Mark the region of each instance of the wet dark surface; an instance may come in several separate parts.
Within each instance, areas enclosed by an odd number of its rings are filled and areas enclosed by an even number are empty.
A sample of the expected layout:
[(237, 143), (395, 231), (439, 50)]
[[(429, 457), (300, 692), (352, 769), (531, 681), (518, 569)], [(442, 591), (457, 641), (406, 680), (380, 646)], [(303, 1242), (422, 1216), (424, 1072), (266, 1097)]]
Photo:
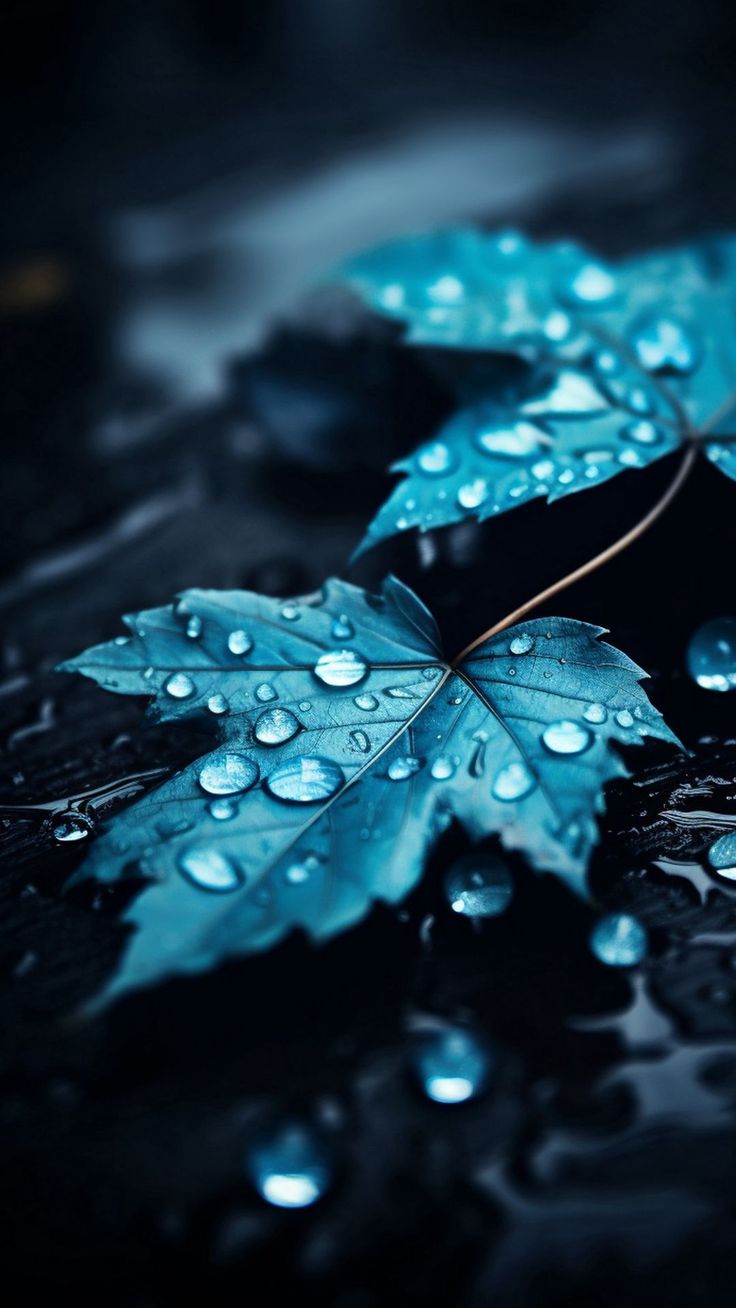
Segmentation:
[[(442, 419), (452, 399), (431, 358), (403, 350), (390, 330), (319, 296), (257, 344), (249, 287), (268, 321), (279, 315), (248, 219), (271, 141), (278, 142), (278, 210), (294, 220), (280, 235), (287, 255), (302, 238), (304, 152), (292, 128), (307, 86), (287, 87), (288, 56), (268, 93), (263, 51), (281, 48), (271, 29), (248, 38), (253, 67), (241, 96), (221, 67), (225, 33), (202, 19), (206, 54), (173, 21), (182, 68), (167, 79), (150, 129), (137, 102), (125, 122), (124, 76), (75, 72), (57, 125), (30, 118), (13, 157), (34, 165), (8, 210), (0, 297), (5, 445), (0, 510), (8, 537), (2, 563), (1, 804), (0, 956), (2, 1231), (25, 1300), (65, 1285), (78, 1299), (136, 1306), (270, 1301), (276, 1295), (343, 1308), (415, 1304), (731, 1304), (736, 1102), (736, 902), (704, 869), (706, 848), (736, 814), (736, 696), (701, 691), (685, 673), (684, 648), (698, 623), (733, 610), (734, 486), (703, 461), (666, 517), (629, 552), (567, 593), (552, 610), (599, 624), (652, 675), (650, 694), (690, 752), (636, 751), (634, 777), (611, 788), (591, 878), (597, 905), (633, 910), (651, 929), (651, 954), (638, 983), (594, 961), (586, 944), (595, 911), (511, 857), (516, 892), (509, 912), (477, 929), (447, 908), (442, 877), (467, 842), (451, 829), (431, 859), (423, 883), (398, 914), (378, 907), (362, 925), (319, 950), (296, 937), (272, 952), (132, 998), (93, 1022), (74, 1016), (112, 970), (124, 937), (117, 918), (128, 891), (61, 890), (84, 850), (57, 844), (45, 805), (85, 794), (95, 823), (152, 780), (204, 752), (207, 726), (146, 726), (142, 706), (52, 671), (57, 661), (118, 632), (120, 613), (164, 602), (184, 586), (246, 587), (283, 595), (311, 590), (331, 572), (371, 585), (392, 569), (436, 612), (449, 653), (610, 540), (647, 510), (674, 471), (670, 460), (550, 508), (535, 504), (492, 523), (389, 543), (348, 571), (346, 561), (391, 482), (382, 469)], [(734, 222), (727, 57), (735, 38), (719, 9), (683, 18), (655, 5), (646, 31), (626, 5), (617, 24), (572, 4), (547, 16), (532, 5), (519, 32), (504, 9), (492, 51), (468, 5), (445, 54), (420, 44), (390, 105), (366, 75), (341, 117), (338, 77), (318, 76), (302, 128), (316, 162), (362, 156), (361, 114), (400, 145), (407, 118), (425, 122), (442, 57), (457, 111), (503, 115), (506, 103), (522, 110), (542, 141), (523, 194), (446, 210), (588, 238), (612, 253)], [(248, 1181), (244, 1158), (265, 1123), (293, 1111), (315, 1117), (332, 1141), (336, 1179), (322, 1203), (293, 1214), (265, 1206)], [(475, 1022), (497, 1051), (489, 1090), (468, 1106), (431, 1105), (410, 1076), (408, 1031), (422, 1013)], [(119, 215), (151, 205), (178, 252), (131, 264), (110, 234)], [(164, 318), (189, 324), (168, 352), (181, 366), (141, 368), (147, 340), (159, 341)], [(651, 142), (588, 172), (598, 133)], [(570, 132), (550, 177), (546, 131), (559, 114)], [(602, 51), (608, 51), (584, 137), (577, 124)], [(622, 73), (623, 101), (614, 74), (623, 23), (637, 36)], [(112, 31), (91, 34), (80, 9), (83, 48), (108, 52)], [(240, 297), (250, 354), (230, 343)], [(202, 340), (224, 319), (230, 326), (203, 363)], [(358, 220), (348, 206), (337, 241), (348, 245)], [(98, 165), (112, 123), (121, 127), (105, 169)], [(183, 219), (178, 197), (196, 190), (196, 217)], [(297, 287), (320, 246), (304, 244)], [(41, 205), (63, 171), (65, 199)], [(252, 124), (245, 161), (235, 126)], [(319, 193), (332, 216), (334, 175)], [(223, 176), (245, 179), (222, 201)], [(426, 203), (441, 218), (437, 186)], [(525, 93), (510, 73), (526, 68)]]

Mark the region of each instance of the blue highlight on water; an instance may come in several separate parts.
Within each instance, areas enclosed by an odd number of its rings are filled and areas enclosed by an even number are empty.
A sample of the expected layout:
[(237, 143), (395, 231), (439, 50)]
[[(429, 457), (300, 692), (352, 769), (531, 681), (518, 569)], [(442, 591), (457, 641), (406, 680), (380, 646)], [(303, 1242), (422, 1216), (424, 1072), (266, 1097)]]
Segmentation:
[(246, 1171), (257, 1191), (265, 1201), (273, 1206), (286, 1209), (296, 1209), (311, 1206), (323, 1196), (331, 1184), (333, 1173), (329, 1150), (320, 1133), (306, 1123), (296, 1121), (279, 1124), (252, 1146), (246, 1158)]
[(646, 955), (648, 947), (648, 934), (645, 927), (635, 916), (621, 912), (605, 914), (597, 921), (590, 935), (590, 948), (594, 955), (604, 964), (614, 967), (632, 967), (640, 963)]
[(493, 1052), (482, 1036), (469, 1028), (458, 1026), (445, 1026), (416, 1038), (413, 1054), (413, 1069), (423, 1091), (428, 1098), (439, 1104), (457, 1104), (473, 1099), (486, 1088), (495, 1064)]

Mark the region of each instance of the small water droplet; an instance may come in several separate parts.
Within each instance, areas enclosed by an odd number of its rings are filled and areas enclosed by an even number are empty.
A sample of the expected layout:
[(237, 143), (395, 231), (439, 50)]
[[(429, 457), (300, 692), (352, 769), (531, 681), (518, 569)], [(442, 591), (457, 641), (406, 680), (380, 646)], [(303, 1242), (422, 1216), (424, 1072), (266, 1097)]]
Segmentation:
[(191, 697), (195, 692), (195, 687), (191, 678), (185, 672), (176, 672), (168, 678), (164, 688), (169, 695), (176, 699), (183, 699)]
[(499, 858), (472, 853), (456, 861), (445, 877), (444, 887), (447, 900), (454, 912), (473, 918), (497, 916), (504, 912), (510, 903), (513, 892), (513, 883), (509, 870)]
[(687, 655), (687, 665), (691, 676), (701, 688), (713, 691), (724, 692), (736, 689), (736, 617), (726, 616), (707, 621), (697, 629), (688, 646)]
[(312, 706), (310, 701), (301, 701), (299, 704), (300, 711), (305, 713), (311, 710)]
[(641, 365), (650, 372), (689, 375), (700, 362), (701, 349), (690, 329), (675, 318), (662, 316), (652, 316), (637, 325), (632, 333), (630, 343)]
[(479, 507), (488, 496), (488, 489), (487, 482), (482, 478), (478, 478), (473, 481), (465, 484), (460, 487), (457, 493), (457, 499), (460, 506), (467, 509), (473, 509)]
[(353, 748), (363, 753), (367, 753), (370, 748), (370, 742), (369, 738), (365, 732), (361, 730), (355, 730), (350, 732), (350, 740)]
[(276, 768), (265, 781), (266, 787), (274, 797), (289, 803), (317, 803), (327, 800), (341, 788), (345, 779), (341, 768), (331, 760), (317, 755), (301, 755), (287, 761)]
[(277, 693), (272, 685), (266, 683), (262, 683), (255, 689), (255, 697), (258, 701), (263, 703), (272, 701), (277, 698)]
[(534, 640), (530, 635), (523, 633), (513, 638), (509, 645), (510, 652), (515, 655), (522, 655), (528, 653), (534, 647)]
[(408, 755), (393, 760), (389, 765), (387, 772), (388, 777), (394, 781), (405, 781), (415, 774), (420, 769), (421, 764), (419, 759), (413, 756)]
[(535, 788), (536, 782), (534, 777), (524, 763), (515, 761), (503, 767), (498, 773), (492, 785), (492, 794), (494, 798), (502, 802), (511, 802), (523, 799)]
[(486, 1085), (495, 1061), (487, 1044), (481, 1037), (469, 1029), (460, 1027), (448, 1027), (426, 1034), (416, 1041), (413, 1057), (414, 1071), (427, 1097), (440, 1104), (455, 1104), (467, 1101), (478, 1095)]
[(435, 441), (430, 444), (420, 451), (417, 457), (417, 464), (420, 471), (429, 476), (437, 476), (447, 474), (454, 468), (456, 461), (454, 456), (448, 446), (443, 441)]
[(241, 629), (237, 629), (230, 632), (227, 641), (228, 648), (231, 653), (237, 656), (241, 656), (250, 652), (253, 648), (253, 641), (247, 632)]
[(354, 703), (360, 710), (368, 712), (373, 711), (378, 708), (378, 699), (372, 694), (366, 692), (355, 697)]
[(516, 458), (527, 457), (536, 451), (546, 438), (546, 434), (533, 424), (525, 421), (519, 421), (510, 426), (501, 426), (484, 429), (478, 432), (475, 438), (476, 446), (484, 453), (503, 457)]
[(295, 716), (287, 709), (277, 707), (268, 710), (261, 714), (256, 721), (253, 731), (254, 737), (259, 743), (271, 746), (280, 745), (293, 738), (300, 729), (300, 724)]
[(586, 721), (595, 724), (603, 724), (607, 719), (607, 711), (604, 705), (599, 703), (592, 703), (584, 709), (583, 716)]
[(661, 443), (663, 436), (659, 428), (650, 419), (638, 419), (624, 425), (620, 432), (621, 438), (643, 446), (651, 446)]
[(615, 719), (618, 725), (624, 728), (630, 728), (634, 723), (634, 718), (630, 711), (625, 709), (616, 712)]
[(648, 939), (646, 928), (635, 916), (625, 913), (611, 913), (600, 918), (594, 927), (590, 937), (590, 947), (594, 955), (602, 962), (610, 966), (623, 967), (634, 966), (641, 962), (647, 953)]
[(282, 619), (290, 622), (298, 620), (300, 617), (300, 609), (294, 602), (287, 602), (282, 605), (280, 612)]
[(422, 675), (425, 680), (435, 680), (439, 674), (439, 669), (435, 667), (428, 667), (423, 669)]
[(542, 734), (542, 742), (549, 751), (555, 754), (566, 755), (580, 754), (590, 747), (594, 740), (593, 734), (588, 728), (573, 720), (560, 720), (549, 725)]
[(207, 704), (209, 711), (216, 715), (221, 715), (227, 712), (229, 707), (227, 700), (221, 693), (215, 693), (209, 697)]
[(345, 687), (355, 685), (366, 677), (368, 670), (367, 664), (355, 651), (342, 649), (328, 652), (319, 657), (314, 669), (314, 675), (326, 685), (336, 687)]
[(331, 629), (332, 638), (336, 640), (349, 640), (355, 635), (353, 625), (346, 615), (342, 614), (334, 622)]
[(226, 821), (232, 819), (237, 815), (238, 807), (233, 801), (226, 798), (211, 800), (207, 806), (208, 811), (213, 818), (220, 821)]
[(436, 780), (446, 780), (452, 777), (455, 772), (455, 766), (452, 760), (445, 756), (439, 756), (432, 764), (430, 770), (431, 776)]
[(203, 623), (201, 617), (195, 614), (188, 618), (185, 629), (187, 638), (194, 640), (201, 636), (203, 628)]
[(228, 795), (244, 792), (254, 785), (259, 776), (259, 769), (255, 762), (243, 754), (235, 753), (226, 753), (217, 756), (206, 763), (200, 771), (198, 780), (202, 789), (213, 795)]
[(185, 877), (199, 888), (216, 893), (227, 893), (235, 890), (243, 884), (244, 878), (242, 873), (233, 862), (216, 849), (204, 846), (191, 848), (180, 855), (178, 865)]
[(560, 484), (565, 485), (571, 484), (575, 479), (575, 474), (572, 468), (567, 468), (560, 473), (557, 479)]
[(318, 1201), (328, 1189), (333, 1176), (328, 1152), (320, 1136), (304, 1123), (281, 1124), (250, 1149), (246, 1164), (248, 1173), (257, 1191), (265, 1201), (275, 1207), (293, 1209), (308, 1207)]
[(303, 860), (290, 864), (285, 870), (283, 876), (288, 885), (301, 885), (305, 884), (319, 867), (320, 861), (314, 853), (306, 856)]
[(61, 814), (55, 818), (52, 830), (54, 838), (61, 843), (71, 843), (87, 838), (93, 830), (93, 826), (90, 820), (83, 815), (75, 811), (71, 811)]
[(564, 299), (573, 304), (597, 304), (608, 300), (614, 295), (616, 288), (614, 277), (604, 266), (591, 262), (579, 268), (566, 284), (563, 290)]

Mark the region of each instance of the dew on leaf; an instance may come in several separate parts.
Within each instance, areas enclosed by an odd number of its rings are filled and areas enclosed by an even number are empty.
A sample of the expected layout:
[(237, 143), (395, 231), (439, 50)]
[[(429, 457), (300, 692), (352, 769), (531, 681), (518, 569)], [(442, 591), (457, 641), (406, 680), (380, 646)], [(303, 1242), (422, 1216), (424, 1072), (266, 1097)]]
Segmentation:
[(436, 441), (421, 450), (417, 457), (417, 464), (420, 471), (426, 475), (433, 476), (445, 475), (455, 467), (455, 459), (449, 447), (443, 441)]
[(513, 458), (524, 458), (536, 451), (547, 435), (533, 424), (525, 421), (518, 421), (512, 425), (483, 429), (476, 434), (475, 442), (482, 453)]
[(246, 1162), (247, 1171), (257, 1191), (265, 1201), (275, 1207), (293, 1209), (308, 1207), (320, 1199), (328, 1189), (332, 1178), (332, 1170), (328, 1153), (320, 1137), (307, 1124), (289, 1123), (278, 1127), (251, 1147)]
[(195, 614), (189, 617), (186, 624), (185, 631), (188, 638), (193, 640), (197, 639), (201, 636), (203, 628), (203, 623), (201, 617)]
[(736, 689), (736, 617), (725, 616), (703, 623), (693, 635), (687, 649), (687, 665), (691, 676), (701, 688), (718, 692), (725, 692)]
[(287, 709), (277, 707), (264, 711), (257, 719), (253, 731), (254, 737), (259, 743), (271, 746), (280, 745), (292, 739), (300, 729), (300, 724), (294, 714)]
[(701, 350), (691, 331), (681, 322), (671, 317), (653, 316), (636, 326), (631, 336), (630, 343), (641, 365), (649, 372), (689, 375), (699, 363)]
[(254, 785), (259, 775), (259, 769), (256, 763), (245, 755), (237, 753), (226, 753), (217, 756), (205, 764), (199, 773), (198, 780), (202, 789), (213, 795), (230, 795), (244, 792)]
[(242, 629), (237, 629), (230, 632), (227, 641), (228, 648), (231, 653), (237, 656), (245, 655), (253, 649), (253, 641), (247, 632)]
[(315, 676), (326, 685), (334, 687), (346, 687), (354, 685), (364, 679), (368, 671), (368, 667), (362, 658), (352, 650), (346, 650), (342, 649), (328, 652), (320, 656), (317, 661), (314, 670)]
[(587, 706), (583, 712), (583, 717), (587, 722), (598, 725), (605, 723), (608, 715), (606, 707), (600, 703), (592, 703)]
[(282, 605), (280, 612), (283, 619), (290, 622), (298, 620), (301, 616), (299, 607), (294, 602), (287, 602)]
[(351, 746), (359, 752), (366, 753), (370, 750), (370, 740), (367, 734), (361, 730), (354, 730), (350, 732), (349, 738), (351, 742)]
[(435, 1102), (443, 1104), (455, 1104), (467, 1101), (477, 1096), (486, 1086), (491, 1073), (494, 1060), (489, 1047), (479, 1035), (466, 1028), (454, 1026), (426, 1034), (417, 1040), (413, 1055), (414, 1071), (426, 1096)]
[(635, 966), (642, 961), (646, 954), (648, 945), (648, 937), (646, 929), (640, 921), (632, 915), (623, 912), (607, 914), (598, 919), (590, 935), (590, 947), (594, 955), (602, 962), (610, 966), (621, 967)]
[(215, 848), (203, 846), (191, 848), (180, 855), (178, 861), (179, 869), (187, 879), (199, 888), (213, 893), (226, 893), (238, 889), (244, 882), (243, 874), (232, 861)]
[(645, 446), (651, 446), (661, 443), (663, 436), (661, 431), (650, 419), (638, 419), (626, 424), (620, 431), (621, 438)]
[(338, 640), (350, 640), (355, 634), (353, 625), (346, 615), (342, 614), (332, 623), (331, 634), (333, 639)]
[(478, 478), (473, 481), (462, 485), (458, 490), (457, 495), (457, 499), (460, 506), (467, 509), (473, 509), (478, 507), (484, 502), (488, 495), (488, 489), (487, 482), (482, 478)]
[(386, 772), (388, 776), (392, 781), (405, 781), (415, 774), (421, 767), (420, 760), (413, 756), (409, 755), (392, 760)]
[(264, 703), (272, 701), (277, 698), (277, 693), (272, 685), (268, 683), (262, 683), (255, 689), (255, 698), (260, 702)]
[(452, 777), (455, 772), (455, 765), (452, 760), (445, 756), (439, 756), (432, 764), (430, 770), (431, 777), (437, 780), (446, 780)]
[(178, 699), (183, 699), (191, 697), (195, 692), (195, 687), (191, 678), (185, 672), (176, 672), (169, 677), (165, 684), (164, 690), (173, 698)]
[(575, 755), (584, 752), (593, 743), (594, 737), (590, 730), (574, 720), (567, 719), (551, 723), (544, 731), (541, 738), (544, 745), (551, 753), (563, 755)]
[(93, 828), (91, 821), (81, 814), (75, 811), (61, 813), (54, 821), (52, 831), (54, 838), (61, 843), (73, 843), (84, 839), (89, 836)]
[(535, 778), (523, 762), (514, 761), (503, 767), (496, 776), (493, 782), (491, 792), (494, 798), (502, 802), (511, 802), (523, 799), (535, 788), (536, 783)]
[(511, 640), (509, 647), (510, 652), (515, 655), (522, 655), (527, 653), (534, 647), (534, 641), (532, 637), (526, 633), (522, 633)]
[(563, 295), (566, 300), (574, 305), (593, 305), (607, 301), (614, 295), (616, 288), (614, 277), (606, 268), (599, 264), (590, 262), (579, 268), (566, 284), (563, 290)]
[(229, 706), (225, 696), (218, 692), (210, 696), (207, 703), (208, 710), (215, 715), (222, 715), (228, 711)]
[(473, 918), (498, 916), (505, 911), (511, 900), (513, 892), (513, 883), (508, 867), (497, 857), (475, 853), (471, 853), (455, 862), (445, 877), (444, 888), (447, 901), (454, 912)]
[(370, 712), (378, 708), (378, 700), (373, 694), (365, 693), (355, 697), (354, 703), (361, 711)]
[(220, 821), (226, 821), (231, 819), (237, 815), (238, 807), (234, 802), (226, 798), (221, 798), (210, 801), (207, 806), (208, 811), (213, 818)]
[(310, 877), (319, 869), (320, 861), (316, 855), (310, 853), (302, 860), (289, 864), (284, 871), (283, 877), (288, 885), (302, 885), (309, 881)]
[(629, 728), (634, 725), (634, 720), (633, 716), (629, 710), (624, 709), (616, 712), (615, 719), (618, 725), (624, 728)]
[(265, 781), (266, 787), (273, 796), (285, 802), (310, 804), (325, 801), (333, 796), (344, 784), (345, 778), (341, 768), (331, 760), (317, 755), (300, 755), (283, 763), (274, 770)]

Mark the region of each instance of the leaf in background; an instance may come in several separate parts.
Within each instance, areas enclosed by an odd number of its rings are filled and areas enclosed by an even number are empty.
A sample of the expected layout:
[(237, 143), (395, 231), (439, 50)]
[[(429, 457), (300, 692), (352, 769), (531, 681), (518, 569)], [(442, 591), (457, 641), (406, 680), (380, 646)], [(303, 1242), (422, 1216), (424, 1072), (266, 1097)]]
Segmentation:
[(535, 868), (553, 870), (582, 893), (605, 782), (627, 772), (611, 742), (639, 744), (645, 734), (677, 743), (640, 686), (641, 669), (600, 639), (601, 629), (567, 619), (530, 621), (488, 640), (454, 671), (441, 655), (435, 621), (411, 591), (390, 577), (377, 597), (334, 579), (316, 597), (284, 603), (248, 592), (186, 592), (175, 605), (126, 619), (132, 636), (93, 649), (64, 665), (119, 693), (150, 694), (161, 720), (209, 710), (221, 725), (222, 745), (112, 820), (81, 872), (108, 882), (138, 871), (151, 880), (125, 915), (137, 929), (106, 998), (179, 972), (203, 971), (229, 956), (267, 948), (297, 926), (322, 939), (358, 921), (376, 898), (395, 903), (413, 889), (431, 845), (455, 816), (475, 839), (497, 832), (506, 848), (521, 850)]

